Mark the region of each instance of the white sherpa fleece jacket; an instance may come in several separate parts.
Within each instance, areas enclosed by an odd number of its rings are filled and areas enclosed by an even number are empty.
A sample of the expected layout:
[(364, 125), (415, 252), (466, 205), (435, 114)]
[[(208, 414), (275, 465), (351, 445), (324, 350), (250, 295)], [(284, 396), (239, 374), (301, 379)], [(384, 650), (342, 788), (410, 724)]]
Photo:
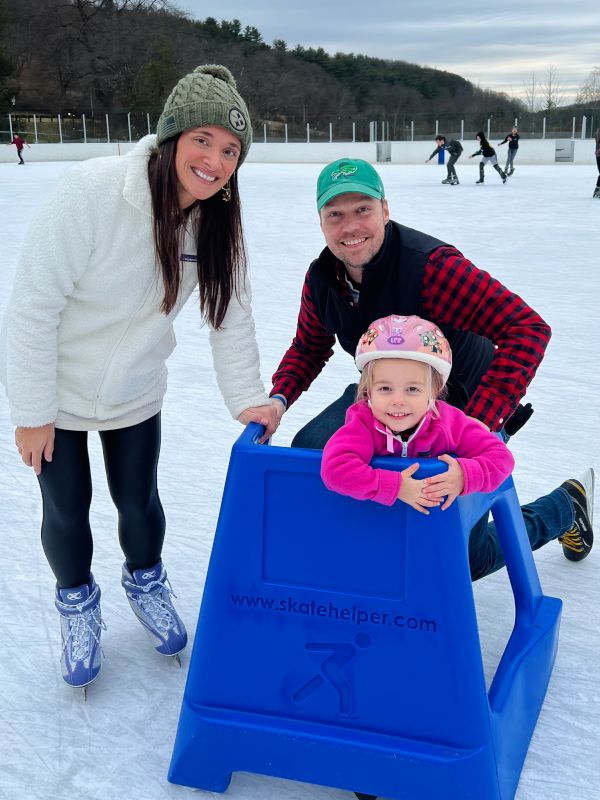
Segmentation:
[[(147, 405), (161, 401), (166, 389), (166, 360), (176, 345), (172, 321), (197, 285), (196, 260), (183, 260), (184, 274), (179, 302), (167, 317), (159, 310), (163, 294), (162, 281), (155, 261), (147, 164), (156, 137), (147, 135), (127, 156), (87, 160), (72, 169), (44, 204), (29, 229), (16, 271), (12, 295), (4, 319), (0, 343), (0, 374), (7, 391), (14, 425), (32, 428), (60, 420), (61, 411), (85, 419), (107, 420), (132, 414)], [(259, 359), (251, 308), (248, 281), (238, 300), (234, 293), (221, 330), (209, 332), (218, 384), (231, 415), (236, 418), (245, 408), (269, 402), (259, 375)], [(183, 255), (195, 255), (195, 243), (186, 235)]]

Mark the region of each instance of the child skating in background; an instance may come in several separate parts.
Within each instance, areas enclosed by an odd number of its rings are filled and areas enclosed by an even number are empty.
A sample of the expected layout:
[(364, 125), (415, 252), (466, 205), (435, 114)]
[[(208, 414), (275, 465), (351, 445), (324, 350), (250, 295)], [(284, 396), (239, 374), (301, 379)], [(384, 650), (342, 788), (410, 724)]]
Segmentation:
[(499, 147), (508, 142), (508, 146), (507, 159), (505, 167), (505, 172), (507, 176), (511, 176), (514, 172), (514, 162), (519, 146), (520, 135), (516, 126), (513, 126), (510, 133), (506, 135), (502, 141), (498, 143)]
[[(371, 500), (391, 506), (399, 499), (425, 515), (436, 505), (445, 511), (457, 496), (477, 492), (492, 492), (513, 471), (514, 459), (504, 442), (481, 423), (439, 399), (451, 370), (451, 352), (447, 339), (434, 324), (418, 317), (393, 315), (374, 321), (358, 343), (355, 361), (362, 374), (357, 393), (357, 402), (348, 408), (345, 424), (330, 438), (323, 451), (321, 476), (328, 489), (362, 500)], [(559, 537), (568, 560), (582, 560), (592, 548), (593, 471), (589, 468), (580, 482), (571, 478), (549, 494), (523, 507), (523, 516), (532, 550)], [(470, 532), (469, 555), (472, 578), (479, 578), (504, 566), (504, 560), (495, 527), (486, 514)], [(385, 454), (416, 458), (437, 458), (448, 465), (447, 472), (420, 480), (413, 477), (418, 468), (418, 462), (400, 472), (370, 467), (372, 457)]]
[(475, 136), (479, 142), (480, 146), (476, 152), (469, 156), (470, 159), (481, 154), (482, 158), (479, 164), (479, 180), (476, 181), (477, 184), (484, 184), (484, 166), (490, 163), (499, 174), (504, 184), (507, 178), (506, 174), (497, 163), (497, 158), (495, 150), (488, 141), (483, 131), (479, 131)]

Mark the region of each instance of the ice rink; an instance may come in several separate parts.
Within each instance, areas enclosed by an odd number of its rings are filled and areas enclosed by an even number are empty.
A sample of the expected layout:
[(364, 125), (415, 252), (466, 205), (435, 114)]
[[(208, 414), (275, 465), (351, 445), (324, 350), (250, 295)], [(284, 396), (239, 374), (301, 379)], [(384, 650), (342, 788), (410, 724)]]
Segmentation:
[[(190, 651), (184, 651), (181, 669), (153, 652), (120, 587), (121, 556), (116, 535), (116, 515), (107, 491), (97, 437), (90, 436), (94, 480), (92, 527), (95, 533), (94, 574), (103, 592), (102, 611), (108, 629), (102, 638), (105, 654), (101, 675), (90, 689), (87, 704), (61, 678), (59, 621), (53, 602), (54, 581), (39, 544), (41, 505), (35, 476), (17, 458), (6, 398), (0, 397), (0, 588), (2, 603), (0, 618), (0, 800), (104, 800), (202, 797), (166, 782)], [(600, 340), (600, 201), (592, 199), (596, 168), (570, 165), (520, 166), (517, 159), (515, 173), (505, 186), (489, 167), (484, 185), (476, 186), (476, 163), (457, 163), (460, 186), (442, 186), (443, 167), (380, 165), (393, 219), (455, 244), (466, 256), (520, 294), (553, 326), (553, 339), (526, 399), (536, 408), (531, 421), (509, 443), (517, 461), (515, 481), (521, 502), (531, 501), (593, 464), (600, 480), (599, 452)], [(158, 483), (168, 522), (163, 558), (178, 599), (177, 607), (193, 635), (231, 446), (241, 427), (229, 418), (216, 387), (206, 329), (201, 328), (196, 302), (190, 301), (176, 322), (178, 346), (169, 363), (169, 388), (163, 410), (163, 441)], [(600, 543), (584, 563), (568, 563), (556, 542), (534, 554), (544, 591), (565, 601), (556, 665), (518, 788), (517, 800), (600, 800)], [(267, 385), (295, 330), (301, 288), (307, 266), (323, 247), (313, 191), (320, 165), (244, 164), (240, 175), (263, 379)], [(0, 219), (1, 237), (0, 312), (6, 305), (21, 243), (38, 203), (69, 165), (65, 163), (27, 163), (22, 171), (16, 164), (0, 164)], [(486, 671), (489, 681), (512, 626), (512, 599), (504, 570), (475, 584)], [(353, 361), (340, 349), (312, 387), (285, 416), (275, 443), (288, 444), (296, 430), (356, 378)], [(355, 800), (349, 792), (247, 774), (235, 774), (225, 798), (240, 800)]]

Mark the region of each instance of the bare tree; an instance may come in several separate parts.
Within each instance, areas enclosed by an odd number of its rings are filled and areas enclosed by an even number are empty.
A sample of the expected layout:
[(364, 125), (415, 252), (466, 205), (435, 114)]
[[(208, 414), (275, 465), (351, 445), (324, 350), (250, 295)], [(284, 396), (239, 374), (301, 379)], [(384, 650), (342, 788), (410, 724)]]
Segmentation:
[(595, 105), (600, 103), (600, 67), (594, 67), (590, 72), (588, 77), (580, 89), (576, 99), (577, 103), (588, 105)]
[(544, 110), (551, 110), (557, 108), (564, 100), (564, 93), (555, 67), (551, 64), (546, 71), (544, 79), (541, 84), (540, 88), (543, 104), (542, 106)]
[(538, 110), (540, 106), (539, 93), (540, 95), (540, 87), (536, 79), (535, 73), (533, 70), (529, 79), (523, 82), (524, 101), (528, 112), (532, 114)]

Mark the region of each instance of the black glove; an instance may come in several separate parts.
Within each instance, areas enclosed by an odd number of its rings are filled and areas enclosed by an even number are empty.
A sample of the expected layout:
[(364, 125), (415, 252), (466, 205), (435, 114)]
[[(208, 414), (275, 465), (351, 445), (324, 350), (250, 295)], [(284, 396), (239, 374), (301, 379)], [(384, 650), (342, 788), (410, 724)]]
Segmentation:
[(520, 404), (515, 410), (505, 424), (504, 427), (505, 432), (510, 436), (512, 436), (524, 426), (534, 412), (530, 402), (524, 405)]

